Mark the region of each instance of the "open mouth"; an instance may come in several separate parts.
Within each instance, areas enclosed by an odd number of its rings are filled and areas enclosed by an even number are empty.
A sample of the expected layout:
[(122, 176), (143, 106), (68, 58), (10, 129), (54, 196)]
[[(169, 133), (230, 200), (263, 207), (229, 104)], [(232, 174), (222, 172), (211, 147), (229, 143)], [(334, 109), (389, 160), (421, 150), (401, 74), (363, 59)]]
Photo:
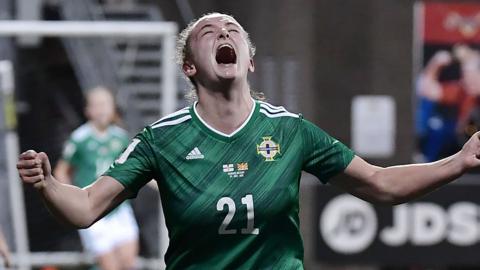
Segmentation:
[(236, 62), (236, 54), (234, 49), (231, 45), (227, 44), (223, 44), (218, 47), (216, 54), (216, 62), (219, 64), (235, 64)]

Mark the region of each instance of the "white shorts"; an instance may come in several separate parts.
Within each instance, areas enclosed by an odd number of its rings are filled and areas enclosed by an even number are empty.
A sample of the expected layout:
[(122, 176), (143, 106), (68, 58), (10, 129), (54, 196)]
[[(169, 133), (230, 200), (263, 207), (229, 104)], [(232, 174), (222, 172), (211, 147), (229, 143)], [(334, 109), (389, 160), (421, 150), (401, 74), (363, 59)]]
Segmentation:
[(98, 221), (90, 227), (86, 229), (79, 230), (80, 237), (85, 251), (94, 255), (95, 256), (100, 256), (111, 251), (122, 244), (133, 241), (138, 239), (138, 227), (134, 217), (132, 208), (129, 204), (123, 203), (110, 214)]

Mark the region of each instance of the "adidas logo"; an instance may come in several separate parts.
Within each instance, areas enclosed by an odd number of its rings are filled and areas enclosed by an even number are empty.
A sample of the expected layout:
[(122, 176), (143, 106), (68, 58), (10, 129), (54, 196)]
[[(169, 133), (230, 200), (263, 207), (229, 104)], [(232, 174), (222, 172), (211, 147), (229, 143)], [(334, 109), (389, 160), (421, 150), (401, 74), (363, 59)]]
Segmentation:
[(199, 147), (195, 147), (186, 157), (187, 160), (198, 159), (203, 159), (204, 157), (204, 156), (200, 151), (198, 148)]

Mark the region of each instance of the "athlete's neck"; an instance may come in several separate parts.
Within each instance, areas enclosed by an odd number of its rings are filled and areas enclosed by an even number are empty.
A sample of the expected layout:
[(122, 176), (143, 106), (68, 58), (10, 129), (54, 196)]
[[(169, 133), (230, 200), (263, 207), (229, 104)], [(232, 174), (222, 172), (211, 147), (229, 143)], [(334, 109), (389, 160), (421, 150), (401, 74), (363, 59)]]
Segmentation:
[(200, 86), (198, 90), (198, 102), (196, 108), (196, 110), (200, 117), (212, 127), (226, 134), (231, 134), (241, 126), (248, 118), (253, 108), (254, 104), (250, 94), (250, 89), (247, 83), (243, 88), (231, 89), (225, 92), (211, 91)]
[(93, 121), (89, 121), (89, 122), (92, 127), (94, 131), (97, 136), (102, 137), (107, 133), (107, 128), (108, 130), (109, 125), (105, 126), (106, 125), (101, 125)]

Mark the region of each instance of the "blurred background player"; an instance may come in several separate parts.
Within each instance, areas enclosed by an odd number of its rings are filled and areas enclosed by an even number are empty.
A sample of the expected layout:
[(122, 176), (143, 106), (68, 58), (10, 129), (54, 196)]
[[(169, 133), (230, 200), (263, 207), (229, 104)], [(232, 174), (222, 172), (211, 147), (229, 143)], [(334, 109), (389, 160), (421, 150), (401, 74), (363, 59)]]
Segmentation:
[[(9, 268), (11, 266), (11, 262), (9, 249), (4, 236), (1, 229), (0, 230), (0, 257), (2, 261), (3, 259), (3, 265), (7, 268)], [(0, 263), (0, 269), (4, 268), (3, 267)]]
[[(127, 145), (129, 139), (127, 133), (119, 127), (113, 124), (116, 117), (115, 104), (112, 93), (107, 89), (102, 87), (98, 87), (89, 91), (86, 98), (86, 105), (85, 114), (89, 121), (76, 129), (72, 134), (65, 146), (62, 157), (54, 171), (55, 176), (63, 182), (69, 184), (73, 184), (82, 188), (91, 184), (98, 176), (102, 174)], [(133, 269), (138, 252), (138, 229), (130, 203), (123, 203), (111, 213), (90, 227), (79, 231), (81, 240), (86, 251), (94, 255), (101, 269), (109, 270), (124, 269)]]
[[(442, 121), (443, 125), (434, 126), (427, 137), (422, 141), (422, 148), (427, 160), (432, 161), (449, 155), (459, 150), (464, 143), (477, 131), (479, 130), (480, 124), (479, 98), (480, 94), (480, 53), (476, 50), (464, 44), (460, 44), (453, 47), (452, 52), (441, 50), (435, 53), (426, 65), (419, 78), (418, 91), (419, 96), (431, 103), (435, 107), (429, 106), (444, 113), (438, 119)], [(460, 73), (460, 78), (453, 80), (441, 80), (440, 74), (444, 69), (458, 64)], [(437, 114), (424, 114), (429, 117), (424, 124), (432, 126), (432, 122), (431, 118)]]

